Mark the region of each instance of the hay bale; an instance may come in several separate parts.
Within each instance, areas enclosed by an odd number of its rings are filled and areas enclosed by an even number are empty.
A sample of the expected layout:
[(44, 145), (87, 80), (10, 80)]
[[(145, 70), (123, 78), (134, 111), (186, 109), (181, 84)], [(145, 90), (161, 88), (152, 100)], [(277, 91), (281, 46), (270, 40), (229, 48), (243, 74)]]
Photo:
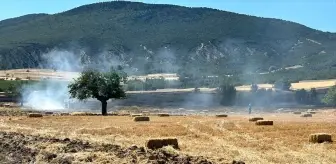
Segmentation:
[(60, 113), (61, 116), (69, 116), (71, 114), (67, 113)]
[(301, 115), (301, 117), (312, 117), (312, 114), (308, 113), (304, 113), (306, 114)]
[(144, 115), (141, 114), (132, 114), (129, 116), (134, 117), (139, 117)]
[(216, 117), (228, 117), (228, 115), (226, 114), (220, 114), (216, 115)]
[(28, 117), (33, 118), (43, 117), (44, 116), (40, 113), (30, 113), (29, 112)]
[(138, 117), (134, 117), (133, 120), (134, 121), (136, 122), (141, 121), (150, 121), (150, 118), (146, 116), (136, 116)]
[(293, 114), (301, 114), (301, 112), (295, 111), (297, 112), (293, 112)]
[(265, 120), (261, 117), (251, 117), (253, 118), (249, 118), (250, 123), (251, 122), (254, 122), (260, 120)]
[(257, 122), (256, 120), (256, 125), (273, 125), (273, 121), (269, 120), (258, 120)]
[(314, 143), (319, 143), (328, 142), (332, 142), (332, 138), (330, 134), (324, 133), (317, 133), (315, 134), (311, 134), (309, 138), (309, 142)]
[(149, 139), (146, 143), (146, 147), (150, 149), (157, 149), (167, 146), (171, 146), (175, 149), (179, 149), (178, 140), (175, 138), (163, 138), (159, 139)]
[(171, 115), (167, 113), (158, 113), (160, 114), (156, 114), (160, 117), (169, 117)]
[(119, 113), (116, 115), (121, 116), (130, 116), (130, 114), (128, 113)]
[(45, 112), (46, 115), (53, 115), (55, 113), (51, 112)]
[(73, 112), (69, 114), (72, 116), (96, 116), (97, 114), (96, 113), (88, 112)]

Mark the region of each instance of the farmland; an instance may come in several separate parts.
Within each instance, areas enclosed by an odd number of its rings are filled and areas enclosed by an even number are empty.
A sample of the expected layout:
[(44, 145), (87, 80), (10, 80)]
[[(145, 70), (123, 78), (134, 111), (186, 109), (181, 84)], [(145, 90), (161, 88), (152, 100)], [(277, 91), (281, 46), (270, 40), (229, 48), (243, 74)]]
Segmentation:
[[(298, 115), (290, 113), (267, 113), (253, 114), (253, 116), (260, 116), (265, 119), (274, 121), (274, 126), (257, 126), (252, 122), (248, 121), (249, 115), (229, 113), (228, 117), (222, 118), (218, 118), (211, 114), (162, 117), (150, 116), (150, 122), (133, 122), (131, 117), (127, 116), (45, 116), (41, 118), (29, 118), (25, 116), (0, 116), (0, 131), (7, 132), (15, 132), (30, 136), (36, 136), (48, 138), (53, 137), (62, 139), (67, 138), (93, 143), (102, 144), (112, 143), (126, 148), (134, 145), (143, 146), (148, 138), (175, 137), (179, 139), (180, 150), (175, 151), (180, 154), (187, 154), (193, 156), (201, 156), (216, 163), (230, 163), (234, 160), (241, 160), (248, 163), (336, 163), (336, 158), (335, 153), (336, 143), (311, 144), (307, 141), (310, 134), (322, 132), (331, 134), (333, 138), (336, 138), (336, 126), (334, 123), (336, 120), (335, 110), (317, 110), (316, 114), (309, 118), (303, 118)], [(94, 155), (96, 156), (95, 160), (102, 161), (107, 161), (110, 157), (105, 153), (100, 151), (92, 152), (60, 152), (62, 145), (58, 143), (47, 145), (42, 142), (34, 145), (29, 145), (32, 147), (38, 147), (44, 151), (61, 155), (72, 156), (74, 161)], [(121, 159), (117, 162), (128, 163), (127, 159)], [(138, 163), (146, 163), (139, 159)]]
[[(11, 70), (4, 70), (0, 71), (0, 79), (5, 79), (13, 81), (16, 79), (25, 80), (32, 80), (37, 81), (43, 79), (47, 79), (63, 81), (70, 81), (74, 78), (79, 77), (79, 72), (73, 72), (57, 71), (46, 69), (15, 69)], [(312, 88), (328, 88), (332, 86), (336, 85), (336, 79), (329, 79), (325, 80), (314, 80), (300, 81), (292, 84), (291, 90), (305, 89), (308, 90)], [(147, 92), (189, 92), (193, 90), (193, 88), (188, 88), (184, 89), (159, 89), (155, 91), (144, 91)], [(250, 91), (250, 85), (242, 85), (236, 87), (237, 91)], [(138, 78), (141, 79), (150, 78), (154, 78), (151, 74), (147, 76), (130, 76), (129, 79), (134, 79)], [(273, 84), (258, 84), (258, 88), (271, 89), (273, 86)], [(213, 92), (216, 88), (200, 88), (201, 91), (206, 92)], [(169, 75), (168, 79), (173, 79), (175, 80), (179, 78), (174, 74), (166, 74)], [(137, 93), (140, 91), (131, 91), (128, 93)], [(153, 74), (158, 78), (161, 74)], [(166, 75), (162, 74), (163, 78)], [(144, 92), (143, 90), (139, 92)]]

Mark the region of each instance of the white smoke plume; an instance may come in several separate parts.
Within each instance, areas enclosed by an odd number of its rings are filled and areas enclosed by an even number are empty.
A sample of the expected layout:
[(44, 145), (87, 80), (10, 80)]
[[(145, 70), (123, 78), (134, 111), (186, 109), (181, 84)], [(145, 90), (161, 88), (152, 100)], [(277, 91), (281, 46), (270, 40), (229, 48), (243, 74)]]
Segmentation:
[[(79, 73), (87, 67), (94, 68), (103, 71), (108, 71), (112, 67), (114, 67), (122, 63), (107, 52), (103, 52), (98, 55), (98, 60), (94, 61), (96, 62), (91, 61), (90, 56), (86, 55), (85, 51), (74, 51), (54, 49), (49, 52), (42, 55), (46, 63), (42, 67), (52, 68), (55, 72), (54, 73), (58, 73), (62, 72), (62, 77), (67, 80), (60, 80), (51, 78), (47, 80), (43, 79), (33, 84), (25, 85), (22, 93), (23, 97), (24, 105), (32, 108), (38, 110), (58, 110), (56, 111), (67, 110), (68, 103), (66, 102), (71, 101), (68, 91), (68, 84), (72, 82), (74, 78), (78, 77)], [(53, 73), (49, 71), (49, 75)]]

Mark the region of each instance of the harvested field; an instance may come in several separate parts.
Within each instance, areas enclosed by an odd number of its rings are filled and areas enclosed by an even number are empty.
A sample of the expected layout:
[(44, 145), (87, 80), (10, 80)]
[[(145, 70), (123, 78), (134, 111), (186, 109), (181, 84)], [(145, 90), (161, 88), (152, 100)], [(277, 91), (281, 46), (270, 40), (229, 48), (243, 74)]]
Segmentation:
[(192, 157), (185, 155), (181, 155), (173, 153), (165, 149), (153, 150), (146, 150), (142, 147), (132, 146), (127, 148), (123, 148), (118, 145), (108, 144), (103, 144), (91, 143), (86, 141), (65, 139), (51, 138), (36, 136), (24, 135), (17, 133), (12, 133), (0, 132), (0, 156), (1, 154), (0, 163), (53, 163), (57, 164), (76, 163), (156, 163), (159, 161), (162, 163), (195, 163), (210, 164), (210, 161), (201, 157)]
[[(233, 160), (254, 164), (267, 163), (336, 163), (336, 142), (317, 144), (310, 143), (308, 139), (311, 134), (320, 133), (329, 133), (334, 139), (336, 136), (336, 118), (331, 111), (318, 111), (314, 116), (308, 119), (304, 119), (290, 113), (264, 114), (257, 115), (267, 120), (272, 120), (276, 123), (272, 126), (258, 126), (248, 121), (250, 116), (246, 115), (230, 114), (230, 117), (223, 119), (217, 119), (211, 116), (189, 116), (181, 117), (177, 116), (163, 117), (152, 116), (149, 122), (141, 123), (135, 122), (128, 116), (107, 116), (103, 117), (99, 116), (95, 117), (85, 116), (45, 116), (42, 118), (29, 118), (25, 116), (0, 116), (0, 131), (6, 132), (5, 139), (0, 139), (0, 144), (13, 143), (10, 139), (14, 138), (18, 139), (23, 138), (24, 142), (14, 141), (21, 143), (16, 145), (26, 145), (28, 139), (33, 141), (34, 137), (25, 137), (28, 135), (47, 138), (45, 143), (35, 141), (25, 147), (19, 150), (23, 152), (36, 152), (36, 156), (22, 156), (23, 159), (34, 157), (43, 160), (51, 158), (51, 160), (60, 160), (61, 157), (67, 156), (74, 161), (84, 161), (87, 159), (97, 163), (104, 161), (111, 161), (119, 163), (129, 163), (133, 158), (131, 154), (126, 155), (121, 159), (114, 150), (126, 150), (134, 145), (141, 147), (145, 147), (146, 141), (152, 138), (178, 138), (178, 145), (180, 149), (176, 152), (181, 155), (187, 154), (193, 157), (200, 156), (216, 163), (232, 163)], [(51, 144), (49, 138), (69, 138), (71, 141), (62, 141)], [(97, 148), (104, 144), (120, 145), (120, 148), (114, 149), (112, 146), (104, 150)], [(139, 159), (138, 163), (146, 163), (148, 156), (144, 157), (139, 155), (135, 155)], [(76, 139), (76, 144), (72, 144), (74, 150), (69, 150), (67, 145)], [(14, 137), (9, 132), (14, 132), (26, 135), (24, 136)], [(89, 148), (85, 147), (86, 140), (91, 145), (99, 145)], [(1, 150), (2, 156), (7, 157), (6, 150)], [(76, 146), (78, 141), (82, 141), (81, 146)], [(28, 147), (37, 151), (29, 150), (24, 150)], [(45, 151), (47, 157), (41, 154)], [(58, 156), (52, 159), (54, 153)], [(8, 149), (13, 150), (9, 145)]]

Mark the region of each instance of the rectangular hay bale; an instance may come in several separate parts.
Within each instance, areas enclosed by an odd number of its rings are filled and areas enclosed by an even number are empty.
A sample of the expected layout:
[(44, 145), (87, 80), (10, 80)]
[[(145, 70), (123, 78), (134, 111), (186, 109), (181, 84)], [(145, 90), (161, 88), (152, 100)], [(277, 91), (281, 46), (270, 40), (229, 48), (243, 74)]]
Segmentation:
[(67, 113), (60, 113), (60, 116), (69, 116), (71, 114)]
[(55, 113), (52, 112), (45, 112), (46, 115), (51, 115)]
[(259, 120), (263, 120), (263, 118), (261, 117), (251, 117), (253, 118), (249, 118), (250, 123), (251, 122), (254, 122)]
[(217, 114), (216, 117), (228, 117), (228, 115), (226, 114)]
[(256, 120), (256, 125), (273, 125), (273, 121), (269, 120), (258, 120), (257, 122)]
[(150, 121), (150, 118), (146, 116), (136, 116), (138, 117), (134, 117), (133, 120), (134, 121), (136, 122), (141, 121)]
[(150, 149), (157, 149), (161, 148), (165, 146), (171, 146), (175, 149), (179, 149), (178, 140), (175, 138), (162, 138), (160, 139), (149, 139), (146, 143), (146, 147)]
[(159, 113), (158, 116), (161, 117), (169, 117), (171, 115), (167, 113)]
[(314, 143), (319, 143), (328, 142), (332, 142), (332, 138), (330, 134), (322, 133), (317, 133), (315, 134), (311, 134), (309, 138), (309, 142)]
[(44, 116), (40, 113), (30, 113), (29, 112), (28, 117), (33, 118), (43, 117)]
[(88, 112), (73, 112), (69, 114), (72, 116), (96, 116), (97, 114), (96, 113)]
[(308, 113), (304, 113), (306, 114), (301, 115), (301, 117), (312, 117), (312, 114)]

